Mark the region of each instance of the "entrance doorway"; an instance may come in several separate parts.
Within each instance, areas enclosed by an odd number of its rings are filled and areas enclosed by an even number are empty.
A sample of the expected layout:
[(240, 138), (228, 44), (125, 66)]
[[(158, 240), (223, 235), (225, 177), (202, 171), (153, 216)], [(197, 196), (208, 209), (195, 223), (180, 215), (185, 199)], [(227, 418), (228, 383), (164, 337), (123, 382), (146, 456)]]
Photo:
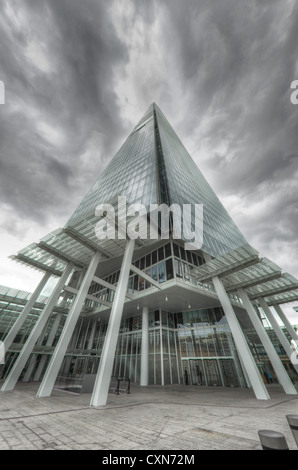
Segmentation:
[[(216, 386), (235, 387), (240, 386), (239, 380), (233, 359), (227, 358), (209, 359), (191, 359), (187, 360), (189, 366), (188, 369), (190, 373), (190, 385), (207, 386)], [(186, 361), (183, 361), (185, 369)]]

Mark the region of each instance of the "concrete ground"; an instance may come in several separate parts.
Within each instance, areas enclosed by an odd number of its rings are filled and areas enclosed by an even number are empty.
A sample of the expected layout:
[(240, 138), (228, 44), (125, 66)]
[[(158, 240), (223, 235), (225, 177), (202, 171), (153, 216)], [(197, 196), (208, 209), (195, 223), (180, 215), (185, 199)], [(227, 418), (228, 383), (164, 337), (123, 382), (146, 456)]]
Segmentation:
[(50, 398), (39, 398), (35, 396), (39, 384), (19, 382), (13, 392), (0, 392), (0, 450), (47, 450), (51, 449), (72, 450), (175, 450), (179, 451), (218, 450), (261, 450), (258, 434), (258, 430), (263, 429), (275, 430), (284, 434), (291, 450), (298, 450), (286, 420), (286, 414), (298, 414), (298, 396), (285, 395), (279, 385), (269, 385), (268, 390), (271, 397), (269, 401), (257, 400), (251, 390), (235, 388), (213, 388), (177, 385), (140, 387), (132, 383), (130, 396), (124, 393), (119, 395), (109, 394), (107, 406), (94, 408), (89, 406), (91, 394), (76, 394), (55, 389)]

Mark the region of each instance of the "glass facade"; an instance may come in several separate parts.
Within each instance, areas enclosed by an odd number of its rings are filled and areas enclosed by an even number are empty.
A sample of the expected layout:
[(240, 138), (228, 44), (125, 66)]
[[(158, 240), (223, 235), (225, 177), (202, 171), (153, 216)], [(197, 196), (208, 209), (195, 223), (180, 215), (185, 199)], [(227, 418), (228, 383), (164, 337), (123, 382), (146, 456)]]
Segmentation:
[(148, 210), (150, 204), (157, 203), (156, 172), (154, 128), (154, 122), (152, 112), (152, 106), (137, 125), (99, 178), (68, 221), (66, 225), (73, 225), (78, 219), (87, 217), (90, 214), (94, 214), (97, 206), (102, 203), (108, 203), (113, 204), (117, 200), (118, 196), (125, 196), (128, 204), (139, 203), (145, 205)]
[(183, 145), (171, 126), (156, 104), (155, 106), (159, 131), (166, 171), (171, 203), (179, 204), (182, 208), (182, 204), (203, 204), (204, 216), (204, 223), (203, 227), (204, 233), (204, 242), (202, 250), (215, 257), (219, 256), (242, 246), (246, 244), (247, 242), (233, 221), (202, 174)]
[[(100, 204), (117, 204), (118, 196), (124, 196), (129, 204), (140, 203), (149, 210), (151, 204), (178, 204), (181, 209), (184, 204), (203, 204), (203, 222), (204, 242), (201, 250), (189, 251), (184, 249), (184, 239), (154, 240), (149, 249), (148, 244), (137, 250), (143, 254), (133, 258), (133, 265), (141, 272), (136, 273), (131, 265), (126, 292), (134, 307), (125, 304), (126, 313), (120, 328), (112, 375), (127, 378), (134, 382), (140, 382), (142, 343), (142, 316), (140, 311), (135, 316), (135, 309), (139, 298), (148, 299), (149, 317), (149, 384), (180, 384), (206, 386), (245, 387), (246, 382), (230, 329), (216, 295), (212, 282), (200, 282), (192, 275), (193, 269), (205, 263), (203, 252), (216, 258), (248, 244), (195, 164), (159, 108), (152, 104), (66, 224), (73, 229), (71, 240), (67, 239), (68, 230), (61, 230), (53, 242), (49, 252), (45, 250), (46, 238), (41, 246), (35, 244), (21, 251), (17, 258), (41, 269), (45, 267), (54, 275), (60, 276), (68, 259), (77, 261), (75, 273), (80, 276), (80, 269), (88, 265), (90, 256), (88, 243), (95, 238), (94, 224), (96, 207)], [(82, 380), (84, 376), (97, 373), (107, 330), (107, 320), (97, 320), (101, 316), (107, 318), (119, 280), (122, 249), (120, 242), (114, 242), (105, 252), (113, 258), (114, 271), (105, 267), (103, 281), (95, 277), (91, 284), (59, 373), (59, 379)], [(67, 289), (62, 292), (56, 306), (22, 373), (32, 370), (31, 377), (42, 376), (57, 343), (75, 295), (69, 284)], [(7, 352), (6, 363), (0, 366), (0, 379), (4, 379), (9, 372), (45, 305), (47, 298), (39, 298)], [(0, 287), (0, 340), (4, 339), (28, 300), (28, 293), (2, 292)], [(265, 381), (269, 371), (276, 380), (267, 356), (254, 330), (244, 326), (243, 330), (253, 355)], [(179, 287), (177, 297), (181, 291), (183, 298), (180, 306), (158, 303), (152, 305), (167, 306), (168, 310), (150, 308), (151, 289), (156, 289), (156, 282), (166, 289)], [(271, 339), (290, 376), (294, 371), (274, 333), (270, 330)], [(234, 306), (242, 307), (237, 294), (229, 294)], [(192, 294), (195, 301), (185, 312), (188, 292)], [(195, 227), (194, 213), (192, 215), (192, 232)], [(78, 231), (79, 235), (79, 249), (75, 240)], [(56, 315), (60, 315), (60, 324), (56, 325)], [(214, 301), (214, 307), (202, 308), (203, 305), (212, 305)], [(33, 358), (34, 368), (29, 367)], [(102, 315), (104, 309), (107, 316)]]
[[(198, 308), (179, 312), (171, 312), (160, 309), (149, 312), (149, 383), (158, 385), (175, 384), (185, 384), (199, 386), (245, 387), (246, 383), (231, 332), (221, 307), (203, 308)], [(59, 373), (58, 381), (62, 381), (80, 386), (85, 375), (97, 373), (107, 328), (107, 321), (99, 321), (91, 315), (87, 317), (81, 316), (76, 326)], [(142, 316), (140, 312), (136, 315), (124, 318), (121, 323), (112, 376), (129, 378), (133, 382), (140, 383), (142, 328)], [(33, 380), (43, 357), (44, 361), (40, 376), (45, 371), (67, 317), (67, 312), (56, 305), (56, 314), (52, 315), (42, 335), (35, 348), (34, 353), (37, 359), (31, 376)], [(157, 272), (163, 272), (158, 282), (168, 282), (168, 271), (159, 270), (159, 264), (177, 260), (181, 263), (188, 261), (189, 265), (202, 262), (200, 253), (192, 253), (192, 257), (184, 259), (183, 248), (174, 243), (165, 245), (135, 261), (136, 265), (142, 266), (146, 269), (152, 269), (157, 265)], [(4, 339), (12, 324), (21, 312), (21, 306), (27, 302), (29, 297), (29, 293), (1, 288), (2, 296), (0, 318), (0, 339)], [(5, 365), (0, 365), (0, 379), (5, 379), (12, 367), (23, 345), (27, 339), (47, 299), (41, 296), (38, 303), (31, 312), (7, 353)], [(270, 380), (277, 382), (272, 366), (255, 331), (248, 322), (242, 322), (242, 327), (253, 355), (265, 382)], [(272, 329), (266, 328), (272, 342), (290, 377), (296, 380), (297, 375), (290, 361)], [(51, 346), (47, 346), (47, 341), (54, 325), (57, 312), (62, 316)], [(138, 292), (147, 288), (139, 277), (135, 280), (132, 274), (132, 283)], [(112, 273), (110, 281), (117, 283), (117, 273)], [(22, 374), (23, 378), (30, 363), (30, 358)], [(174, 276), (181, 271), (174, 269)], [(285, 328), (284, 333), (290, 338)], [(91, 289), (99, 286), (94, 284)]]
[[(187, 370), (188, 384), (192, 385), (219, 386), (245, 386), (245, 381), (230, 331), (221, 308), (212, 308), (176, 313), (172, 313), (161, 310), (149, 311), (149, 384), (156, 384), (160, 385), (185, 383), (185, 370)], [(66, 377), (81, 378), (86, 374), (96, 373), (103, 344), (107, 325), (97, 322), (92, 338), (92, 344), (90, 344), (90, 336), (92, 328), (87, 319), (81, 319), (74, 334), (68, 354), (65, 358), (59, 376)], [(136, 315), (122, 320), (115, 357), (112, 376), (128, 378), (133, 382), (140, 382), (142, 327), (142, 315)], [(86, 352), (88, 344), (94, 352), (94, 357)], [(79, 356), (70, 354), (80, 351), (86, 353)]]
[[(182, 245), (171, 241), (158, 248), (134, 261), (133, 265), (155, 281), (161, 284), (168, 281), (175, 279), (200, 288), (209, 292), (215, 293), (214, 287), (212, 282), (200, 282), (195, 280), (192, 276), (192, 269), (204, 263), (204, 258), (201, 251), (192, 252), (184, 249)], [(127, 290), (128, 294), (135, 295), (153, 286), (149, 281), (140, 275), (131, 271), (129, 277)], [(93, 282), (89, 290), (89, 294), (102, 300), (108, 302), (112, 302), (116, 291), (100, 285), (96, 282)], [(116, 287), (119, 279), (120, 269), (102, 278), (102, 279)], [(87, 300), (85, 305), (98, 311), (107, 308), (104, 306), (99, 307), (95, 301)], [(239, 302), (239, 297), (235, 294), (229, 294), (231, 300)]]
[[(90, 217), (95, 214), (96, 207), (100, 204), (116, 204), (119, 196), (125, 196), (128, 204), (139, 203), (144, 205), (148, 212), (150, 204), (178, 204), (182, 210), (183, 204), (203, 204), (203, 243), (202, 250), (214, 257), (219, 256), (247, 244), (247, 242), (222, 205), (214, 192), (188, 153), (173, 129), (156, 104), (153, 103), (142, 118), (68, 221), (66, 226), (74, 226), (78, 222), (84, 219), (92, 224)], [(195, 228), (194, 208), (192, 214), (192, 232)]]

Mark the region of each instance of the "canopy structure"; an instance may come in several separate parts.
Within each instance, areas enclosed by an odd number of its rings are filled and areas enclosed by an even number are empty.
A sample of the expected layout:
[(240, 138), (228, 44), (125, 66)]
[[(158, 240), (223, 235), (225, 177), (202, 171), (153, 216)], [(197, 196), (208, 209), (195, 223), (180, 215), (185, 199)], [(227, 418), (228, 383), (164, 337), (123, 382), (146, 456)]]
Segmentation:
[[(148, 384), (150, 368), (151, 380), (161, 377), (160, 383), (181, 383), (181, 373), (187, 363), (195, 381), (200, 368), (206, 384), (220, 371), (219, 383), (226, 383), (231, 376), (235, 384), (251, 384), (258, 399), (268, 399), (268, 394), (239, 320), (248, 316), (272, 363), (278, 380), (289, 394), (297, 394), (274, 349), (270, 345), (255, 307), (263, 309), (267, 318), (271, 315), (270, 305), (276, 309), (293, 338), (296, 334), (278, 305), (298, 300), (298, 281), (270, 260), (262, 257), (247, 241), (208, 183), (157, 105), (153, 103), (62, 228), (56, 230), (11, 256), (13, 260), (43, 272), (43, 278), (30, 297), (22, 292), (0, 291), (0, 306), (2, 310), (2, 331), (6, 349), (19, 350), (14, 340), (23, 335), (25, 342), (5, 380), (2, 391), (12, 390), (25, 368), (27, 377), (37, 368), (35, 376), (43, 377), (37, 396), (49, 396), (62, 365), (70, 375), (73, 349), (86, 356), (96, 374), (91, 404), (98, 406), (106, 403), (113, 366), (130, 375), (131, 370), (143, 385)], [(164, 205), (168, 211), (168, 236), (164, 236), (164, 220), (160, 214), (152, 221), (152, 207)], [(47, 299), (40, 296), (51, 275), (56, 277), (56, 285)], [(43, 361), (37, 366), (36, 354), (42, 354), (43, 336), (46, 349), (43, 353), (52, 355), (48, 365)], [(280, 342), (290, 359), (289, 343), (286, 338), (280, 337)], [(180, 213), (173, 214), (173, 206), (178, 206)], [(191, 211), (183, 213), (185, 206), (191, 207)], [(93, 358), (94, 353), (100, 360), (100, 365)], [(180, 232), (176, 225), (179, 218)]]
[(298, 280), (288, 273), (282, 273), (282, 269), (272, 261), (266, 258), (260, 258), (258, 252), (248, 244), (240, 248), (224, 255), (218, 258), (212, 259), (205, 264), (192, 270), (192, 275), (197, 281), (204, 282), (209, 281), (216, 276), (220, 277), (225, 288), (226, 292), (233, 293), (241, 288), (245, 289), (250, 300), (254, 300), (260, 297), (265, 298), (266, 302), (269, 306), (290, 302), (298, 299)]

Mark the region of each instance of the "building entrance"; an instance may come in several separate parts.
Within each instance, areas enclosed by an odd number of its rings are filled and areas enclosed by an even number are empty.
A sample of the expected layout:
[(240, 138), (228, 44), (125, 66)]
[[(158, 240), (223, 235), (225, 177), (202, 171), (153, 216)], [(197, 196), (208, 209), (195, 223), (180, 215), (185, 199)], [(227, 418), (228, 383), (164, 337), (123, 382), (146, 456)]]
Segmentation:
[(190, 385), (207, 386), (222, 386), (229, 387), (240, 386), (239, 380), (237, 374), (233, 359), (190, 359), (187, 361), (190, 374)]

